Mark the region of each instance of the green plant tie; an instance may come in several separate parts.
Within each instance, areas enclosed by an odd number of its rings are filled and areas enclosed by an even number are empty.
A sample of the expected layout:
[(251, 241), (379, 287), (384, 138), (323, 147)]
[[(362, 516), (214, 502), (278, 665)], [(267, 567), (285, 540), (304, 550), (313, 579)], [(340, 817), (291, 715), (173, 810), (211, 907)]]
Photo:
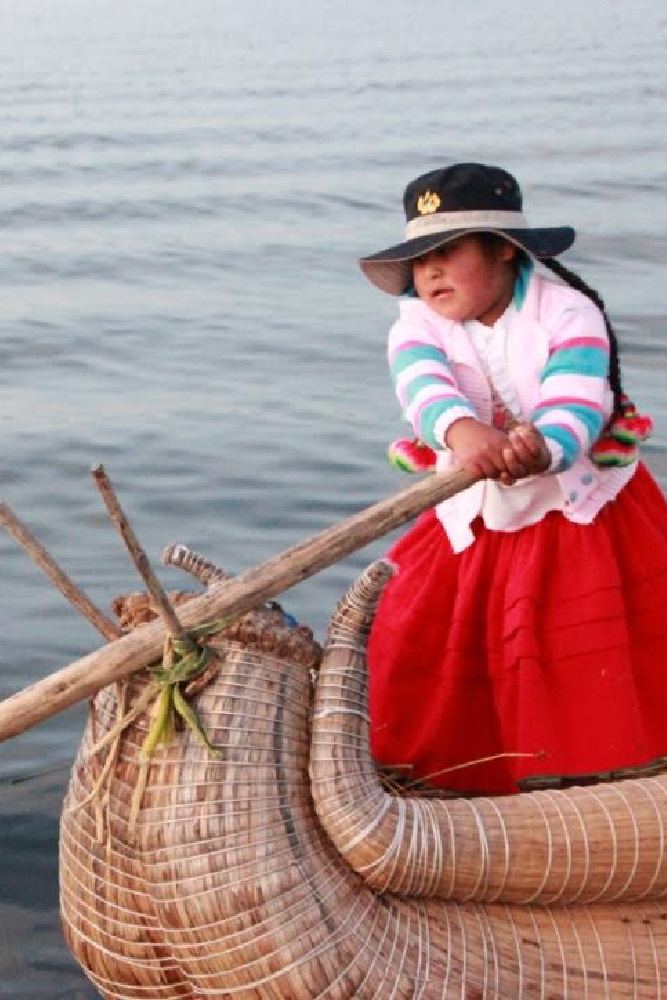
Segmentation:
[(148, 667), (152, 676), (150, 701), (154, 704), (154, 717), (141, 748), (141, 755), (145, 760), (151, 757), (159, 745), (169, 745), (175, 730), (176, 717), (180, 717), (185, 725), (192, 730), (213, 757), (223, 757), (222, 751), (211, 743), (195, 710), (186, 700), (181, 689), (181, 684), (187, 684), (201, 675), (209, 664), (214, 654), (208, 647), (199, 645), (198, 640), (218, 632), (230, 623), (223, 619), (195, 627), (183, 638), (166, 637), (162, 663)]

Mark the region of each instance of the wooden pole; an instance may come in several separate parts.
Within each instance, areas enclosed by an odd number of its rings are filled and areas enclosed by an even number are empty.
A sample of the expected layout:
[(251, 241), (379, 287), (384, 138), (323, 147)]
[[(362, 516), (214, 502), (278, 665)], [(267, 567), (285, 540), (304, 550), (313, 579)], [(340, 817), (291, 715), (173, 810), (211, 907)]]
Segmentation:
[(112, 485), (102, 465), (98, 465), (91, 470), (93, 478), (100, 491), (110, 517), (120, 534), (128, 550), (131, 560), (144, 581), (159, 612), (162, 616), (168, 633), (175, 638), (181, 639), (185, 637), (183, 629), (162, 585), (153, 570), (151, 564), (118, 500)]
[[(228, 581), (214, 586), (179, 609), (180, 621), (186, 630), (194, 625), (224, 617), (234, 618), (306, 579), (402, 525), (425, 510), (471, 486), (475, 480), (462, 467), (449, 472), (432, 475), (321, 532)], [(146, 625), (73, 663), (0, 702), (0, 742), (12, 737), (89, 696), (105, 686), (146, 666), (159, 657), (165, 637), (163, 622), (157, 621)]]
[(0, 523), (7, 531), (23, 548), (37, 566), (41, 568), (58, 589), (84, 616), (93, 625), (109, 640), (114, 640), (122, 635), (121, 629), (95, 606), (81, 589), (66, 575), (53, 558), (22, 522), (17, 518), (6, 504), (0, 502)]

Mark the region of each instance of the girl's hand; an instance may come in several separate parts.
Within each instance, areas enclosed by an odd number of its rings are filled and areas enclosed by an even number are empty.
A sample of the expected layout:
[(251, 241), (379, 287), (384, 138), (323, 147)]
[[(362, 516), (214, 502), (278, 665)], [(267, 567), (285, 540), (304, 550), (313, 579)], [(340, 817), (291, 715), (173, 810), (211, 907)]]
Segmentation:
[(506, 472), (500, 478), (505, 485), (510, 485), (518, 479), (545, 472), (551, 464), (551, 454), (540, 431), (531, 424), (524, 423), (516, 425), (509, 431), (507, 443), (502, 452), (506, 467)]
[[(505, 456), (505, 450), (511, 454), (512, 465), (515, 470), (520, 467), (520, 460), (514, 457), (514, 450), (510, 447), (508, 435), (471, 417), (462, 417), (452, 423), (445, 436), (445, 443), (452, 451), (459, 462), (474, 476), (479, 478), (500, 479), (506, 475), (514, 475), (508, 466)], [(521, 475), (529, 474), (522, 471)]]

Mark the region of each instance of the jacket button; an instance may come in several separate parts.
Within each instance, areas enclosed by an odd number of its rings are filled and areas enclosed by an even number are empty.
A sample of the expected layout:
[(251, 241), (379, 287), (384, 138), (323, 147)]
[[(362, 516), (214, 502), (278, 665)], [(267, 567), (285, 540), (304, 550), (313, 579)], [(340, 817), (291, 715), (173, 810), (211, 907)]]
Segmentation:
[(577, 500), (578, 495), (577, 491), (573, 490), (570, 494), (569, 497), (569, 501), (574, 502)]
[(594, 477), (591, 473), (587, 473), (581, 477), (581, 481), (582, 485), (588, 485), (593, 482)]

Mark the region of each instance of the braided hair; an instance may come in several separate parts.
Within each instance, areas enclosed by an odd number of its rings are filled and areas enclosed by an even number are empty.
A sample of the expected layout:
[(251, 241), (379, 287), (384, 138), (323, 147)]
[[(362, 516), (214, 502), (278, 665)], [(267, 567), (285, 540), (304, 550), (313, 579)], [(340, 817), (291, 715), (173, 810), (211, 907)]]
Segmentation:
[(602, 313), (608, 335), (610, 348), (609, 369), (609, 384), (613, 393), (614, 405), (612, 420), (620, 414), (622, 391), (619, 354), (617, 336), (607, 315), (603, 301), (597, 292), (589, 286), (574, 272), (555, 259), (542, 259), (540, 263), (571, 287), (582, 293), (594, 303)]

